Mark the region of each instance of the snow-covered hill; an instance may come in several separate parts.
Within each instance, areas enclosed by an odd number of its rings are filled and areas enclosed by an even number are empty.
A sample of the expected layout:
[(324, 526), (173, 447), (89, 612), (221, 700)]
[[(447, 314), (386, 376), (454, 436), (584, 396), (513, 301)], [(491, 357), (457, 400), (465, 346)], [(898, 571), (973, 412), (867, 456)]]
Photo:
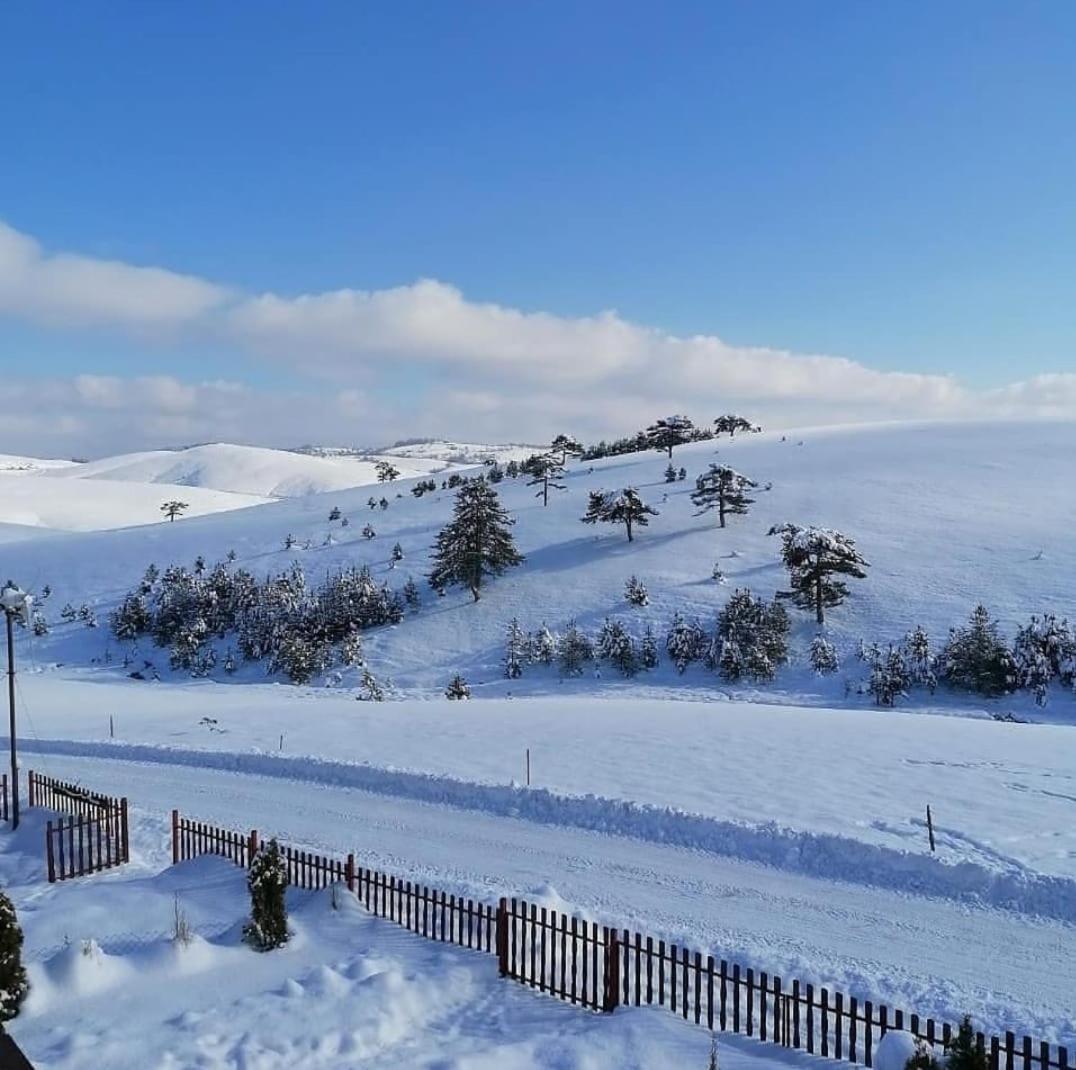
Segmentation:
[(78, 462), (68, 460), (35, 458), (8, 454), (0, 454), (0, 475), (33, 472), (51, 469), (62, 469), (75, 466)]
[[(290, 451), (213, 442), (180, 450), (142, 452), (115, 456), (53, 471), (51, 475), (60, 478), (99, 479), (147, 484), (168, 484), (266, 497), (293, 497), (377, 483), (376, 457), (314, 456)], [(421, 475), (445, 467), (434, 460), (419, 459), (411, 461), (393, 461), (403, 476)]]
[[(602, 679), (562, 682), (553, 669), (534, 667), (520, 680), (504, 681), (500, 662), (506, 623), (515, 616), (526, 630), (563, 627), (572, 618), (593, 632), (607, 616), (617, 616), (637, 635), (649, 623), (661, 640), (677, 611), (709, 627), (731, 592), (742, 586), (767, 597), (787, 583), (770, 526), (787, 521), (833, 526), (856, 538), (871, 566), (867, 580), (853, 583), (848, 603), (830, 612), (826, 630), (842, 655), (842, 672), (820, 681), (804, 666), (804, 652), (815, 630), (809, 614), (793, 610), (794, 664), (763, 690), (782, 701), (840, 702), (863, 669), (852, 653), (861, 639), (885, 643), (921, 623), (937, 642), (983, 600), (1010, 632), (1033, 613), (1072, 614), (1076, 600), (1076, 547), (1071, 538), (1070, 470), (1076, 442), (1074, 425), (938, 425), (921, 424), (757, 435), (719, 444), (717, 457), (773, 489), (759, 492), (751, 513), (718, 530), (714, 513), (697, 517), (689, 497), (694, 476), (716, 457), (713, 442), (679, 448), (673, 459), (689, 473), (686, 481), (664, 483), (665, 456), (655, 453), (627, 455), (570, 467), (564, 492), (553, 492), (547, 509), (522, 479), (501, 481), (497, 490), (516, 520), (516, 537), (527, 562), (490, 585), (478, 604), (457, 590), (438, 600), (424, 587), (424, 607), (398, 626), (367, 633), (364, 646), (374, 671), (408, 693), (440, 692), (453, 672), (462, 671), (479, 693), (628, 689), (633, 694), (666, 693), (703, 698), (716, 692), (752, 694), (755, 688), (731, 687), (697, 665), (680, 677), (669, 664), (625, 682), (607, 670)], [(103, 614), (132, 586), (145, 566), (222, 559), (229, 550), (259, 576), (285, 568), (298, 559), (312, 582), (342, 565), (368, 563), (377, 578), (399, 587), (410, 575), (422, 583), (435, 534), (450, 516), (454, 494), (443, 490), (415, 499), (401, 480), (387, 510), (368, 508), (369, 488), (346, 490), (139, 530), (96, 534), (12, 549), (7, 570), (26, 584), (52, 583), (58, 600), (94, 603)], [(589, 490), (634, 485), (661, 513), (628, 544), (622, 529), (581, 525)], [(65, 661), (98, 656), (100, 641), (59, 628), (46, 640)], [(650, 606), (634, 609), (624, 602), (624, 583), (634, 573), (650, 590)], [(398, 540), (405, 556), (390, 569), (390, 549)], [(1060, 697), (1054, 707), (1061, 718), (1073, 699)], [(728, 580), (723, 586), (711, 578), (716, 562)], [(334, 506), (351, 524), (327, 519)], [(377, 534), (368, 540), (360, 532), (369, 521)], [(284, 549), (289, 533), (297, 545)]]
[(470, 465), (483, 463), (488, 460), (494, 460), (506, 465), (511, 460), (521, 461), (542, 450), (541, 446), (522, 444), (491, 444), (463, 443), (446, 440), (421, 440), (413, 442), (404, 442), (379, 450), (382, 455), (410, 460), (429, 459), (453, 465)]

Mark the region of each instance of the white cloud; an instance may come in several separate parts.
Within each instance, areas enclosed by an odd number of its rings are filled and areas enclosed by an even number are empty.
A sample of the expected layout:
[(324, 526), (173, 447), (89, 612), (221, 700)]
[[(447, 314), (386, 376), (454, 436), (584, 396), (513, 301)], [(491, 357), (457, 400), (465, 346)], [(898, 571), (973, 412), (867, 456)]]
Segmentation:
[(155, 267), (143, 267), (67, 253), (46, 254), (35, 240), (0, 222), (0, 311), (46, 326), (110, 326), (133, 329), (170, 328), (191, 324), (222, 304), (227, 299), (227, 290), (205, 280)]
[[(53, 402), (52, 433), (73, 449), (99, 451), (124, 436), (140, 445), (214, 438), (284, 444), (311, 439), (367, 444), (410, 433), (541, 441), (554, 429), (592, 438), (629, 432), (663, 411), (686, 411), (702, 421), (734, 407), (771, 426), (911, 418), (1021, 417), (1076, 418), (1076, 374), (1040, 375), (993, 390), (972, 390), (951, 376), (875, 370), (848, 358), (730, 344), (713, 335), (678, 336), (629, 321), (613, 310), (582, 317), (565, 317), (469, 300), (455, 287), (433, 280), (368, 292), (348, 289), (301, 295), (248, 295), (201, 278), (71, 254), (45, 254), (34, 240), (0, 223), (0, 314), (58, 327), (109, 327), (135, 334), (186, 331), (287, 368), (312, 384), (307, 392), (257, 391), (236, 383), (185, 383), (167, 375), (127, 379), (89, 374), (23, 388)], [(393, 402), (370, 400), (377, 383), (393, 385)], [(408, 373), (420, 369), (423, 386), (408, 386)]]

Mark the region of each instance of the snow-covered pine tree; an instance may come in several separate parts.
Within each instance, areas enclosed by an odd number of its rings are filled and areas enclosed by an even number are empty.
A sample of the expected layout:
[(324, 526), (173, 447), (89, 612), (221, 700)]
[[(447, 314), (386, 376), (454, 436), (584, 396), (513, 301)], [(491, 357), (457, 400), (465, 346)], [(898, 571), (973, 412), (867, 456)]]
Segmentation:
[(715, 435), (727, 434), (732, 438), (738, 431), (749, 432), (757, 432), (762, 430), (746, 419), (736, 414), (726, 414), (714, 419), (714, 429)]
[(512, 459), (507, 464), (505, 468), (505, 473), (507, 477), (514, 479), (518, 478), (520, 471), (520, 466), (518, 460)]
[(914, 630), (906, 634), (901, 643), (901, 649), (911, 685), (925, 687), (933, 694), (937, 685), (936, 660), (931, 648), (929, 637), (922, 626), (917, 626)]
[(421, 597), (419, 589), (413, 578), (409, 577), (403, 588), (403, 596), (406, 604), (412, 611), (416, 611), (420, 608), (421, 602)]
[(287, 868), (276, 839), (271, 839), (268, 845), (262, 846), (251, 861), (248, 873), (247, 883), (251, 901), (251, 916), (243, 931), (246, 942), (257, 951), (269, 951), (283, 946), (289, 939), (285, 893), (288, 883)]
[(329, 522), (337, 521), (341, 519), (341, 511), (338, 506), (334, 506), (328, 515)]
[(887, 650), (873, 658), (871, 665), (871, 674), (868, 684), (867, 690), (875, 699), (877, 705), (891, 707), (895, 705), (897, 698), (906, 697), (911, 681), (911, 675), (901, 647), (890, 644)]
[(965, 1015), (958, 1028), (957, 1034), (952, 1038), (947, 1049), (946, 1070), (987, 1070), (987, 1058), (984, 1049), (980, 1048), (971, 1020)]
[(691, 441), (695, 429), (692, 421), (685, 416), (679, 414), (659, 419), (644, 431), (647, 447), (666, 453), (671, 461), (674, 447)]
[(389, 507), (389, 503), (388, 499), (383, 496), (379, 500), (378, 504), (380, 509), (383, 511)]
[(770, 528), (769, 535), (782, 535), (782, 557), (790, 576), (791, 590), (778, 593), (778, 597), (790, 599), (802, 608), (814, 609), (817, 623), (824, 624), (824, 610), (841, 604), (848, 595), (847, 584), (836, 576), (846, 576), (863, 580), (869, 564), (859, 552), (853, 539), (835, 530), (815, 527), (801, 528), (792, 523)]
[(556, 660), (558, 649), (558, 637), (543, 623), (540, 628), (531, 636), (530, 645), (533, 661), (538, 664), (549, 666)]
[(528, 639), (517, 618), (513, 617), (509, 623), (506, 634), (504, 661), (504, 668), (505, 676), (510, 679), (517, 679), (522, 676), (525, 663), (528, 659)]
[(624, 676), (632, 676), (638, 671), (638, 661), (634, 641), (619, 621), (606, 618), (599, 633), (596, 645), (597, 657), (614, 665)]
[(551, 453), (537, 455), (530, 459), (529, 470), (532, 477), (526, 485), (540, 487), (535, 496), (543, 500), (543, 506), (548, 506), (549, 489), (566, 490), (565, 484), (559, 481), (564, 477), (564, 466), (557, 456)]
[(677, 469), (670, 462), (667, 466), (664, 473), (664, 481), (667, 483), (677, 482)]
[(678, 611), (675, 615), (666, 638), (666, 650), (676, 667), (678, 672), (683, 674), (689, 664), (703, 656), (707, 645), (705, 634), (697, 621), (686, 622)]
[(817, 634), (812, 640), (809, 652), (809, 658), (811, 666), (815, 673), (820, 676), (831, 675), (839, 670), (839, 662), (836, 650), (832, 643), (823, 636)]
[(659, 656), (657, 643), (651, 624), (647, 623), (643, 636), (640, 643), (639, 661), (642, 668), (649, 671), (656, 668), (659, 663)]
[(641, 607), (646, 607), (649, 603), (649, 598), (647, 589), (643, 583), (633, 574), (626, 583), (625, 590), (625, 598), (630, 605)]
[(61, 620), (66, 623), (70, 623), (75, 621), (77, 617), (77, 613), (73, 606), (69, 603), (66, 603), (60, 612)]
[(628, 542), (634, 541), (633, 528), (649, 526), (649, 516), (659, 515), (658, 511), (644, 502), (635, 488), (627, 487), (617, 494), (598, 491), (590, 491), (587, 512), (581, 519), (584, 523), (591, 524), (600, 522), (625, 524)]
[(391, 552), (391, 558), (393, 562), (398, 562), (404, 559), (404, 552), (401, 544), (397, 541), (394, 545)]
[(549, 452), (558, 456), (561, 465), (565, 465), (569, 456), (578, 457), (582, 455), (584, 450), (581, 444), (571, 436), (563, 434), (558, 434), (551, 443)]
[(727, 515), (744, 515), (755, 500), (748, 496), (747, 491), (758, 486), (756, 482), (727, 466), (710, 464), (707, 472), (697, 477), (696, 488), (691, 494), (691, 500), (697, 509), (696, 516), (716, 508), (719, 516), (719, 527), (724, 528)]
[(296, 538), (290, 533), (284, 537), (284, 547), (285, 551), (293, 549), (296, 544)]
[(470, 481), (462, 486), (456, 496), (453, 518), (438, 535), (433, 551), (433, 566), (428, 579), (434, 589), (456, 583), (466, 586), (471, 592), (475, 603), (479, 600), (482, 582), (488, 576), (499, 576), (509, 568), (519, 565), (525, 560), (516, 548), (511, 531), (514, 520), (501, 505), (496, 491), (484, 481)]
[(1076, 685), (1076, 636), (1066, 618), (1059, 621), (1054, 615), (1047, 614), (1042, 617), (1032, 616), (1028, 624), (1018, 630), (1013, 647), (1013, 657), (1018, 671), (1018, 685), (1032, 691), (1040, 707), (1047, 703), (1049, 685), (1055, 678), (1068, 687)]
[(48, 634), (49, 631), (47, 619), (40, 610), (36, 609), (32, 612), (31, 619), (31, 626), (32, 634), (36, 637), (41, 637)]
[(363, 537), (370, 540), (376, 536), (376, 531), (370, 524), (366, 524), (362, 530)]
[(725, 679), (735, 681), (745, 677), (755, 680), (770, 680), (776, 675), (777, 669), (787, 662), (789, 622), (787, 613), (778, 601), (767, 602), (753, 597), (747, 589), (735, 591), (719, 614), (716, 634), (719, 644), (718, 668)]
[(29, 989), (28, 979), (21, 958), (23, 935), (12, 901), (5, 892), (0, 891), (0, 1024), (16, 1017)]
[(384, 690), (372, 673), (368, 666), (364, 664), (360, 684), (360, 693), (357, 697), (363, 701), (383, 701), (385, 697)]
[(363, 664), (363, 652), (360, 632), (356, 629), (345, 636), (339, 646), (339, 656), (341, 664), (349, 667)]
[(375, 463), (375, 471), (379, 482), (388, 482), (393, 481), (400, 476), (400, 470), (390, 462), (385, 460), (381, 460)]
[(561, 674), (567, 677), (576, 677), (582, 675), (585, 665), (593, 659), (594, 653), (592, 644), (589, 638), (579, 627), (573, 618), (568, 624), (559, 644), (559, 662)]
[(1000, 636), (998, 626), (984, 606), (979, 605), (973, 612), (967, 626), (952, 630), (941, 657), (941, 676), (950, 686), (988, 696), (998, 696), (1011, 693), (1018, 684), (1018, 667), (1007, 646)]
[(686, 468), (682, 466), (679, 470), (677, 475), (678, 481), (682, 481), (686, 480), (687, 474)]
[(461, 675), (457, 672), (447, 686), (445, 692), (445, 696), (450, 700), (468, 700), (471, 696), (469, 685)]

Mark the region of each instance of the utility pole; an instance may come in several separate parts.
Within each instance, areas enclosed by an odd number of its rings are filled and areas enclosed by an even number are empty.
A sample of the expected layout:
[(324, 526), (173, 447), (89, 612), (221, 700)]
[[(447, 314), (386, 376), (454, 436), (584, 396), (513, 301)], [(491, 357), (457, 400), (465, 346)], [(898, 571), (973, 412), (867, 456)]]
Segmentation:
[(12, 803), (12, 830), (17, 829), (19, 824), (19, 794), (16, 735), (14, 646), (13, 630), (15, 617), (20, 616), (25, 622), (28, 618), (32, 596), (21, 590), (13, 582), (9, 581), (0, 592), (0, 607), (5, 613), (8, 664), (9, 720)]

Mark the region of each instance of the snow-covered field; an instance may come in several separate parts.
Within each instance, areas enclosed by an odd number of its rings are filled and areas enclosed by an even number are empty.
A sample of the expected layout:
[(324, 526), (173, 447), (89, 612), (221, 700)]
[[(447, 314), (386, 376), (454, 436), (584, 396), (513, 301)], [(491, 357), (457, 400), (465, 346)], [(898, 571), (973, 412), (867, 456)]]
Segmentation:
[[(854, 654), (860, 640), (888, 643), (920, 623), (938, 643), (983, 600), (1009, 636), (1034, 613), (1071, 614), (1076, 603), (1071, 483), (1076, 425), (902, 425), (765, 434), (676, 449), (688, 479), (664, 483), (665, 456), (639, 453), (574, 466), (546, 509), (523, 479), (497, 485), (527, 562), (488, 585), (478, 603), (456, 589), (440, 600), (423, 586), (423, 605), (399, 624), (363, 635), (365, 659), (392, 701), (356, 703), (357, 669), (344, 670), (303, 688), (267, 679), (259, 663), (197, 682), (169, 671), (167, 652), (110, 639), (105, 617), (147, 567), (234, 558), (261, 578), (299, 561), (311, 582), (345, 565), (368, 563), (379, 583), (423, 582), (434, 537), (452, 513), (451, 490), (413, 498), (408, 479), (380, 488), (344, 489), (128, 530), (59, 534), (4, 543), (4, 571), (32, 590), (50, 585), (48, 636), (18, 635), (25, 764), (126, 792), (157, 836), (172, 805), (222, 824), (278, 832), (301, 845), (355, 851), (384, 868), (472, 894), (553, 895), (585, 915), (652, 931), (758, 965), (950, 1020), (968, 1010), (981, 1025), (1076, 1041), (1076, 697), (1055, 686), (1043, 710), (1025, 694), (991, 701), (945, 691), (915, 693), (888, 712), (858, 692), (866, 671)], [(820, 680), (805, 663), (814, 620), (793, 609), (793, 661), (770, 685), (730, 685), (697, 663), (680, 676), (668, 662), (626, 681), (607, 667), (564, 681), (554, 667), (528, 666), (521, 679), (505, 680), (501, 662), (506, 623), (561, 629), (571, 617), (591, 632), (615, 615), (638, 637), (648, 623), (662, 639), (676, 611), (709, 625), (735, 587), (767, 596), (786, 584), (771, 526), (787, 521), (835, 527), (854, 537), (872, 567), (825, 625), (842, 659), (839, 673)], [(695, 475), (716, 458), (766, 485), (751, 512), (718, 531), (713, 513), (697, 517), (688, 495)], [(622, 531), (581, 525), (589, 490), (633, 486), (660, 511), (629, 545)], [(105, 486), (112, 480), (11, 473), (3, 481)], [(99, 628), (57, 621), (63, 603), (91, 605)], [(440, 696), (454, 672), (467, 677), (475, 699), (451, 704)], [(649, 587), (650, 605), (630, 608), (622, 591), (632, 573)], [(924, 822), (931, 805), (939, 850), (931, 856)], [(443, 1065), (487, 1065), (452, 1053)], [(405, 556), (392, 568), (390, 549), (398, 541)], [(532, 787), (521, 786), (530, 749)], [(371, 490), (390, 504), (370, 510)], [(328, 521), (333, 507), (351, 522)], [(728, 583), (712, 580), (716, 561)]]

